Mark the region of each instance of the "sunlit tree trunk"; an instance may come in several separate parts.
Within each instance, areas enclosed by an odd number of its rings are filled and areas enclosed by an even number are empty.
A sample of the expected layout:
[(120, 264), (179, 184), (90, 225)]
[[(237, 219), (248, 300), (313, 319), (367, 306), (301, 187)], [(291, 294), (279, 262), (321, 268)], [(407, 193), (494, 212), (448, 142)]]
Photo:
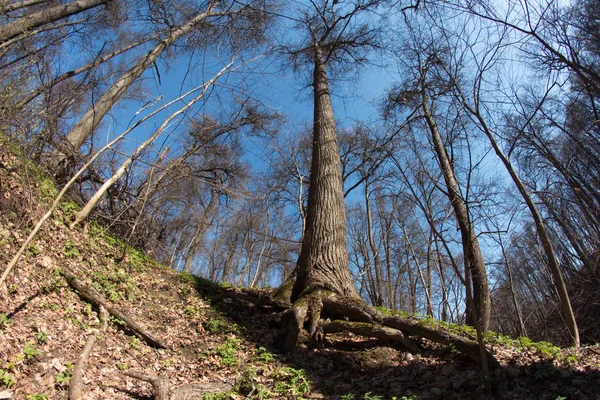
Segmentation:
[(77, 0), (70, 3), (47, 8), (22, 17), (12, 22), (0, 27), (0, 45), (5, 42), (21, 35), (26, 35), (28, 31), (43, 25), (52, 23), (56, 21), (112, 1), (113, 0)]
[(325, 288), (348, 297), (358, 298), (358, 294), (353, 284), (349, 270), (346, 236), (346, 220), (339, 148), (325, 62), (319, 43), (314, 43), (314, 63), (313, 86), (314, 104), (313, 147), (305, 233), (298, 262), (298, 273), (292, 293), (292, 300), (296, 299), (307, 289), (314, 287)]
[[(428, 100), (423, 87), (422, 94), (422, 102), (423, 112), (431, 134), (434, 147), (447, 187), (447, 194), (451, 203), (460, 229), (464, 256), (465, 269), (470, 279), (466, 279), (467, 285), (471, 284), (473, 304), (479, 321), (472, 321), (472, 312), (467, 313), (467, 320), (473, 324), (478, 323), (480, 329), (485, 332), (489, 329), (490, 313), (490, 293), (484, 259), (466, 207), (460, 192), (459, 186), (449, 157), (445, 148), (437, 125), (429, 109)], [(467, 310), (469, 307), (470, 299), (467, 299)]]
[(180, 27), (171, 32), (169, 36), (157, 44), (154, 48), (141, 58), (128, 70), (97, 100), (92, 105), (73, 127), (59, 147), (54, 151), (51, 161), (56, 167), (63, 163), (69, 154), (77, 152), (105, 116), (129, 88), (156, 59), (174, 42), (179, 38), (190, 31), (212, 13), (213, 7), (197, 15)]

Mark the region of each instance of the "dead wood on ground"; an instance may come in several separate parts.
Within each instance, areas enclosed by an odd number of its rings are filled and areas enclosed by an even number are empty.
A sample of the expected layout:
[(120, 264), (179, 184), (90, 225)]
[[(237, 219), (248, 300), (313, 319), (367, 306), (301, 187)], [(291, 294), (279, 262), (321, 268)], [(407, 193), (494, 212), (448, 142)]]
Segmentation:
[(153, 395), (156, 400), (182, 400), (203, 399), (205, 394), (212, 393), (220, 393), (232, 391), (233, 386), (224, 382), (209, 382), (183, 385), (176, 389), (171, 391), (168, 377), (145, 374), (141, 372), (132, 370), (122, 372), (124, 375), (150, 383), (153, 387)]
[(151, 346), (156, 348), (169, 349), (169, 347), (152, 334), (143, 328), (126, 314), (110, 304), (92, 287), (86, 284), (75, 276), (71, 271), (64, 269), (62, 274), (68, 283), (84, 301), (88, 302), (97, 308), (104, 307), (109, 314), (125, 323), (128, 328), (137, 336)]
[(102, 323), (102, 327), (99, 331), (91, 333), (86, 341), (84, 348), (77, 361), (74, 367), (69, 386), (69, 400), (78, 400), (83, 398), (83, 378), (89, 357), (97, 338), (104, 334), (106, 332), (108, 320), (108, 315), (105, 308), (101, 306), (99, 312)]

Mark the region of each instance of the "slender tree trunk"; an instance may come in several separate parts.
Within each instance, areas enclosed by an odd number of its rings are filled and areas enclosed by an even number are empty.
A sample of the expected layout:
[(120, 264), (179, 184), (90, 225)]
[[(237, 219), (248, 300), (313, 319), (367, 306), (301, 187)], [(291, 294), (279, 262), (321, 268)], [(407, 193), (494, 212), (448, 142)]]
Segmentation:
[(516, 313), (518, 324), (518, 330), (517, 334), (520, 336), (527, 336), (527, 333), (520, 305), (519, 305), (514, 287), (513, 280), (512, 271), (509, 264), (503, 243), (500, 237), (500, 245), (507, 274), (508, 277), (509, 289), (511, 293), (511, 296)]
[(438, 273), (439, 273), (442, 292), (442, 305), (441, 320), (447, 323), (448, 319), (448, 297), (447, 290), (444, 273), (443, 272), (443, 266), (441, 254), (439, 247), (438, 240), (437, 236), (434, 235), (434, 241), (436, 252), (437, 257)]
[(135, 150), (133, 154), (125, 160), (116, 172), (108, 179), (104, 183), (90, 199), (86, 204), (76, 215), (75, 221), (71, 225), (72, 228), (86, 219), (91, 211), (105, 194), (125, 173), (129, 167), (145, 150), (149, 146), (153, 144), (166, 128), (172, 120), (187, 110), (198, 101), (203, 98), (207, 91), (216, 81), (223, 74), (232, 66), (232, 61), (202, 86), (194, 89), (181, 96), (180, 99), (185, 99), (186, 96), (202, 87), (201, 93), (191, 100), (186, 103), (182, 108), (173, 113), (167, 118), (163, 122), (155, 132)]
[(344, 296), (358, 298), (358, 294), (353, 284), (348, 266), (348, 256), (346, 238), (346, 220), (339, 148), (325, 62), (319, 42), (314, 44), (314, 79), (313, 83), (314, 101), (313, 147), (305, 233), (298, 262), (297, 277), (292, 292), (292, 301), (296, 299), (307, 289), (314, 287), (325, 288)]
[(42, 25), (49, 24), (56, 21), (112, 1), (113, 0), (77, 0), (70, 3), (47, 8), (22, 17), (10, 23), (0, 27), (0, 45), (18, 36), (27, 34), (27, 32)]
[(209, 226), (209, 220), (219, 204), (218, 199), (219, 195), (213, 190), (211, 193), (211, 197), (209, 203), (200, 218), (198, 219), (198, 223), (195, 235), (192, 239), (185, 261), (183, 272), (190, 273), (192, 272), (192, 268), (194, 257), (197, 253), (203, 241), (204, 236)]
[[(422, 107), (429, 128), (437, 157), (446, 183), (448, 196), (451, 203), (460, 229), (463, 248), (465, 267), (471, 279), (472, 285), (473, 304), (479, 321), (479, 327), (484, 332), (488, 330), (490, 318), (490, 293), (485, 265), (477, 237), (472, 226), (464, 201), (461, 196), (459, 186), (449, 157), (445, 148), (437, 125), (429, 109), (427, 96), (423, 87), (422, 96)], [(468, 322), (473, 313), (469, 312), (466, 317)], [(469, 299), (467, 299), (467, 310), (469, 307)], [(471, 321), (472, 325), (478, 322)]]
[(201, 23), (204, 19), (212, 14), (213, 4), (208, 10), (197, 15), (180, 27), (171, 32), (169, 36), (157, 44), (153, 49), (140, 59), (113, 84), (86, 112), (79, 120), (67, 135), (64, 141), (54, 153), (51, 161), (58, 167), (66, 158), (70, 154), (78, 151), (101, 121), (114, 105), (129, 88), (156, 59), (174, 42), (179, 38), (190, 31), (197, 25)]
[(366, 208), (368, 236), (369, 244), (373, 257), (373, 265), (375, 274), (374, 299), (375, 300), (373, 304), (376, 306), (383, 306), (383, 280), (381, 268), (381, 263), (378, 250), (375, 242), (373, 230), (373, 221), (371, 212), (369, 190), (369, 185), (367, 180), (365, 180), (364, 187), (364, 192)]
[(530, 194), (509, 160), (496, 141), (492, 133), (478, 110), (471, 108), (463, 97), (463, 102), (470, 112), (476, 117), (483, 129), (497, 156), (501, 160), (526, 204), (532, 215), (538, 236), (540, 239), (552, 276), (559, 299), (563, 316), (570, 335), (570, 344), (574, 347), (579, 347), (580, 341), (578, 328), (573, 310), (571, 304), (570, 299), (559, 263), (555, 254), (552, 242), (548, 234), (542, 217)]
[(64, 73), (58, 76), (47, 83), (42, 85), (30, 93), (24, 98), (17, 103), (17, 108), (22, 108), (38, 96), (49, 89), (62, 82), (70, 78), (74, 77), (99, 65), (142, 44), (150, 40), (146, 38), (114, 51), (102, 57), (97, 57), (92, 62), (73, 70)]

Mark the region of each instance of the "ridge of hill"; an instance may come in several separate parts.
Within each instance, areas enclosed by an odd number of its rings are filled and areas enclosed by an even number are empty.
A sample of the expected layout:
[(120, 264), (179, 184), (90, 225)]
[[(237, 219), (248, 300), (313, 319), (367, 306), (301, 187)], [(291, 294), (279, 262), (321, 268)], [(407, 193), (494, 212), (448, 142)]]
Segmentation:
[[(329, 335), (324, 348), (315, 350), (302, 349), (292, 354), (279, 354), (282, 340), (281, 312), (236, 299), (215, 296), (221, 289), (219, 285), (188, 274), (182, 274), (165, 267), (106, 233), (101, 226), (91, 222), (86, 232), (67, 228), (78, 205), (65, 200), (37, 236), (0, 289), (0, 399), (67, 399), (74, 367), (90, 337), (97, 337), (82, 378), (84, 399), (151, 399), (154, 394), (151, 384), (130, 375), (141, 374), (166, 377), (173, 388), (192, 385), (198, 390), (194, 399), (298, 399), (303, 398), (352, 399), (485, 399), (484, 385), (479, 367), (449, 346), (441, 346), (423, 339), (421, 354), (406, 353), (393, 343), (344, 333)], [(560, 349), (547, 343), (535, 343), (525, 338), (514, 340), (491, 334), (487, 338), (488, 348), (504, 368), (507, 378), (503, 396), (507, 399), (600, 399), (600, 345), (576, 349)], [(52, 182), (29, 161), (8, 150), (8, 143), (2, 143), (0, 154), (0, 265), (2, 271), (35, 223), (47, 210), (57, 192)], [(161, 343), (152, 345), (118, 318), (110, 317), (104, 331), (98, 308), (83, 300), (87, 289), (104, 299), (106, 306), (123, 313)], [(74, 275), (82, 286), (77, 293), (64, 276)], [(444, 325), (463, 335), (473, 335), (468, 329)], [(422, 319), (422, 324), (439, 324), (434, 320)]]

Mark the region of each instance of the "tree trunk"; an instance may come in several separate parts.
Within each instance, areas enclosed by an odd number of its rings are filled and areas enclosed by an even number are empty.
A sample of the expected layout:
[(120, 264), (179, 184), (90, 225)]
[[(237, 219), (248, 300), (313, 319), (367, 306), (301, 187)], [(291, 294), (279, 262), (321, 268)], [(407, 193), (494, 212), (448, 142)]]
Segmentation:
[(9, 40), (21, 35), (26, 35), (28, 31), (43, 25), (48, 24), (106, 3), (113, 0), (77, 0), (64, 5), (60, 5), (44, 9), (22, 17), (10, 23), (0, 27), (0, 45)]
[[(479, 326), (484, 332), (488, 330), (490, 318), (490, 293), (485, 265), (477, 237), (472, 226), (468, 212), (460, 193), (460, 189), (450, 160), (444, 145), (437, 125), (429, 109), (427, 97), (423, 87), (422, 96), (422, 107), (431, 135), (437, 157), (440, 164), (447, 188), (447, 193), (460, 229), (463, 249), (465, 267), (468, 271), (471, 279), (472, 285), (473, 304), (479, 321), (472, 321), (473, 324), (479, 322)], [(471, 318), (472, 312), (468, 312), (467, 321)], [(469, 302), (467, 298), (467, 309)]]
[(63, 163), (69, 154), (77, 152), (101, 121), (119, 99), (142, 74), (169, 46), (179, 38), (190, 31), (196, 25), (202, 22), (207, 16), (211, 15), (214, 5), (206, 11), (195, 16), (182, 26), (175, 30), (166, 38), (158, 43), (153, 49), (140, 59), (113, 84), (87, 111), (80, 119), (66, 136), (63, 144), (56, 149), (52, 157), (52, 161), (56, 167)]
[(305, 233), (298, 262), (297, 277), (292, 292), (292, 301), (296, 300), (305, 290), (312, 288), (324, 288), (347, 297), (358, 298), (358, 294), (351, 279), (348, 266), (348, 256), (346, 240), (346, 220), (340, 157), (338, 141), (325, 64), (320, 46), (317, 42), (314, 46), (314, 113), (312, 158)]
[(373, 230), (373, 221), (371, 212), (368, 180), (365, 179), (364, 188), (364, 193), (366, 206), (367, 222), (369, 246), (373, 255), (373, 265), (375, 273), (375, 285), (373, 288), (374, 292), (374, 306), (383, 306), (383, 280), (381, 268), (381, 263), (378, 250), (375, 241)]
[(148, 146), (151, 146), (167, 127), (173, 119), (187, 111), (190, 107), (198, 101), (203, 98), (208, 89), (215, 83), (217, 79), (229, 69), (233, 61), (227, 65), (218, 73), (203, 85), (192, 90), (181, 96), (180, 99), (184, 100), (187, 95), (202, 88), (201, 92), (194, 98), (186, 102), (182, 108), (173, 113), (167, 118), (163, 122), (150, 137), (137, 148), (132, 155), (125, 160), (114, 174), (108, 179), (104, 183), (90, 199), (86, 204), (76, 215), (75, 221), (71, 225), (71, 229), (78, 224), (84, 221), (89, 215), (92, 210), (105, 194), (125, 173), (129, 167), (135, 160), (141, 156)]
[[(463, 103), (467, 108), (477, 119), (482, 127), (496, 154), (501, 160), (508, 172), (531, 213), (533, 218), (538, 236), (540, 240), (550, 268), (553, 280), (560, 302), (563, 316), (570, 335), (570, 344), (574, 347), (579, 347), (580, 341), (578, 328), (564, 279), (551, 241), (549, 237), (542, 217), (530, 194), (509, 160), (496, 141), (479, 111), (470, 107), (461, 93)], [(512, 289), (512, 277), (511, 279), (511, 291)]]
[(72, 78), (101, 64), (115, 57), (141, 45), (142, 44), (150, 40), (150, 39), (145, 38), (141, 40), (112, 52), (104, 56), (95, 58), (92, 62), (73, 70), (64, 73), (54, 78), (49, 82), (42, 85), (30, 93), (24, 98), (17, 103), (17, 108), (22, 108), (41, 94), (60, 83), (68, 79)]
[(209, 226), (209, 220), (216, 209), (218, 204), (218, 198), (219, 196), (214, 189), (211, 193), (211, 197), (209, 203), (204, 211), (202, 216), (198, 219), (196, 231), (192, 240), (184, 263), (183, 272), (187, 273), (191, 273), (194, 258), (197, 253), (199, 248), (203, 241), (204, 236)]

